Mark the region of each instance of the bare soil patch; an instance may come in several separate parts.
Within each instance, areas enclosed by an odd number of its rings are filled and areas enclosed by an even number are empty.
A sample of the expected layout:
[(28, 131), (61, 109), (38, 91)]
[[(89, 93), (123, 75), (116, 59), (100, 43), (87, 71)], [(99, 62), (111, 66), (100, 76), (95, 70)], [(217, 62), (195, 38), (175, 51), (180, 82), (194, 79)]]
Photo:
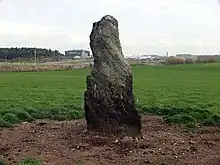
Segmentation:
[(103, 137), (93, 134), (89, 134), (85, 132), (86, 126), (84, 120), (79, 120), (67, 122), (43, 121), (39, 121), (17, 125), (13, 128), (5, 128), (0, 131), (0, 154), (7, 163), (16, 164), (26, 157), (33, 157), (42, 161), (43, 164), (48, 165), (104, 165), (118, 164), (119, 165), (140, 165), (144, 164), (157, 165), (220, 165), (220, 127), (207, 127), (199, 128), (193, 131), (177, 125), (171, 125), (164, 122), (161, 117), (153, 116), (142, 116), (143, 127), (142, 132), (145, 138), (143, 140), (135, 141), (127, 137), (117, 140), (112, 137)]
[(73, 64), (64, 64), (60, 63), (55, 64), (51, 63), (50, 64), (46, 64), (42, 63), (44, 64), (32, 64), (28, 65), (16, 64), (0, 65), (0, 71), (3, 72), (33, 72), (50, 71), (55, 71), (70, 70), (79, 69), (89, 67), (89, 63)]

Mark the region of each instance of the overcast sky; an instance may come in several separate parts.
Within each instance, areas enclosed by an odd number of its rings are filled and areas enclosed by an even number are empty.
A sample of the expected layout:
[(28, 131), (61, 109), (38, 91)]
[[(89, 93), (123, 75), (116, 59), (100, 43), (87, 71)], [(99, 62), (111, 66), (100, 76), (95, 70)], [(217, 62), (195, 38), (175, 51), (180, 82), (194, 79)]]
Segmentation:
[(220, 3), (216, 0), (0, 0), (0, 47), (27, 47), (39, 47), (56, 49), (62, 52), (67, 49), (76, 49), (78, 48), (89, 49), (89, 37), (92, 27), (92, 23), (101, 19), (101, 17), (107, 14), (113, 15), (119, 22), (119, 32), (124, 54), (127, 55), (139, 54), (156, 53), (163, 56), (167, 50), (172, 55), (179, 53), (191, 53), (195, 54), (220, 53)]

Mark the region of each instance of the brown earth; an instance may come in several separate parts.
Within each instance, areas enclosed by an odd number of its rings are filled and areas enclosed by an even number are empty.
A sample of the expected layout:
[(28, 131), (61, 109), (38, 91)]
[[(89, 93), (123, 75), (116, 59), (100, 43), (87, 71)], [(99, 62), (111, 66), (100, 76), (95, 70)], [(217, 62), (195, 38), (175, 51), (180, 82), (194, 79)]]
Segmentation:
[(89, 63), (75, 64), (56, 64), (50, 63), (52, 64), (40, 64), (34, 65), (36, 64), (28, 65), (21, 65), (17, 64), (5, 65), (0, 65), (0, 72), (33, 72), (50, 71), (54, 71), (71, 70), (80, 69), (82, 68), (89, 67)]
[(121, 165), (140, 165), (144, 164), (155, 165), (220, 165), (220, 127), (207, 127), (199, 128), (193, 131), (177, 125), (170, 125), (165, 123), (160, 117), (150, 116), (145, 116), (142, 118), (143, 122), (143, 127), (142, 132), (144, 136), (144, 140), (134, 141), (127, 137), (117, 140), (115, 138), (107, 137), (102, 137), (92, 134), (85, 133), (85, 124), (83, 120), (59, 122), (51, 121), (37, 121), (33, 123), (25, 123), (18, 125), (11, 129), (5, 128), (0, 131), (0, 153), (6, 162), (13, 164), (18, 162), (27, 157), (34, 157), (41, 160), (46, 165), (108, 165), (112, 164)]

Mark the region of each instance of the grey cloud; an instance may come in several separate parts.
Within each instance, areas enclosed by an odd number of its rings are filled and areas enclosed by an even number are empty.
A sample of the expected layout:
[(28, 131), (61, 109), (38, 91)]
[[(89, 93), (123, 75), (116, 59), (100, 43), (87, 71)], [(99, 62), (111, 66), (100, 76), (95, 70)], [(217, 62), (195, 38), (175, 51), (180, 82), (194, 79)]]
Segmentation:
[(46, 0), (8, 0), (0, 4), (0, 21), (1, 29), (0, 33), (1, 39), (0, 44), (9, 46), (12, 45), (37, 45), (47, 47), (56, 47), (62, 51), (68, 48), (80, 47), (85, 48), (89, 47), (89, 36), (93, 22), (99, 20), (104, 14), (112, 14), (118, 19), (119, 23), (120, 36), (123, 46), (125, 54), (131, 54), (151, 52), (156, 52), (162, 55), (168, 50), (174, 54), (177, 52), (218, 52), (220, 48), (219, 27), (220, 29), (220, 6), (218, 4), (219, 0), (154, 0), (100, 0), (93, 1), (89, 0)]

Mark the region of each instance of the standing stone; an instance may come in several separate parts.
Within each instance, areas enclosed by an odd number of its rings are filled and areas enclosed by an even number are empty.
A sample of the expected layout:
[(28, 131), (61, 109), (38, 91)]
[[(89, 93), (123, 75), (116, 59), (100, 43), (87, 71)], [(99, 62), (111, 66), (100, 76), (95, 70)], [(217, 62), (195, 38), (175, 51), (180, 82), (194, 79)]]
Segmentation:
[(90, 46), (93, 54), (94, 60), (94, 64), (91, 70), (91, 72), (87, 77), (86, 81), (87, 89), (84, 94), (85, 95), (84, 100), (85, 118), (87, 122), (87, 130), (90, 131), (108, 134), (121, 135), (121, 134), (135, 137), (140, 135), (141, 125), (141, 118), (135, 108), (135, 103), (133, 95), (133, 88), (132, 73), (130, 65), (125, 61), (122, 50), (121, 44), (119, 38), (118, 21), (113, 17), (109, 15), (106, 15), (98, 22), (93, 23), (93, 27), (92, 31), (90, 35)]

